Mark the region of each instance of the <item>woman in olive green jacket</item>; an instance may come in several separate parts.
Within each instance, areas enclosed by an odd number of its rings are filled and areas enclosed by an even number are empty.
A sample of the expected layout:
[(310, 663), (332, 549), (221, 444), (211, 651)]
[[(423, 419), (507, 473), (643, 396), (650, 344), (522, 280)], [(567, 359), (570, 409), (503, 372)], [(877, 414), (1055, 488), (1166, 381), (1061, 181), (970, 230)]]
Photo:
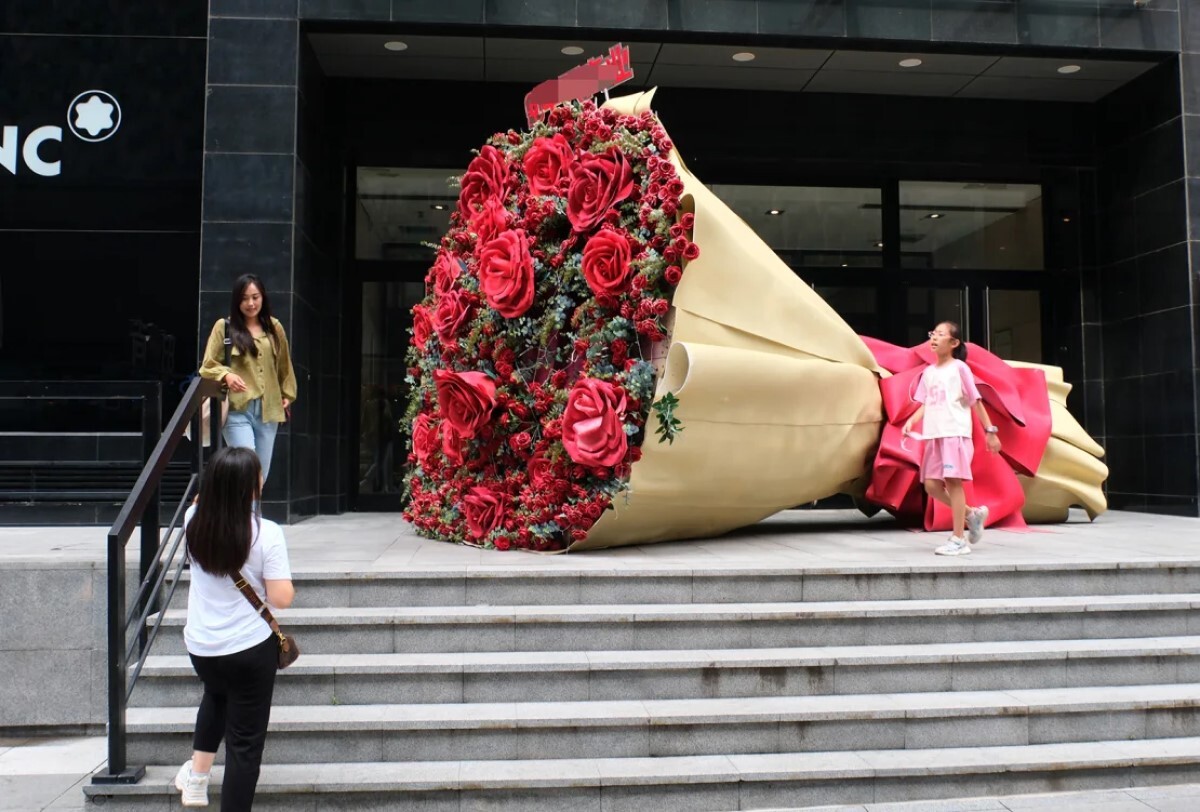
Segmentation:
[[(297, 389), (287, 338), (282, 324), (272, 317), (267, 292), (260, 279), (251, 273), (238, 278), (233, 287), (229, 318), (217, 320), (210, 335), (200, 370), (201, 377), (225, 383), (229, 391), (229, 412), (222, 433), (227, 446), (252, 448), (260, 459), (264, 483), (268, 476), (278, 424), (286, 422), (289, 406), (296, 401)], [(225, 365), (225, 343), (227, 322), (231, 341), (229, 366)]]

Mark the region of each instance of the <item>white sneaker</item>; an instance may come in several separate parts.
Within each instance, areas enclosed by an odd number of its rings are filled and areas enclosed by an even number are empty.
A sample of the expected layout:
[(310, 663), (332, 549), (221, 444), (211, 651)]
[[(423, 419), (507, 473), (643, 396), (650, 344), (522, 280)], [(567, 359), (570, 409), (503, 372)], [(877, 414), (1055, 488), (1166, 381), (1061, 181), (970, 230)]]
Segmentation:
[(986, 505), (975, 508), (968, 513), (967, 518), (968, 540), (970, 544), (975, 544), (981, 541), (985, 526), (989, 513), (989, 509)]
[(192, 762), (189, 758), (181, 767), (175, 779), (175, 787), (182, 792), (181, 803), (183, 807), (207, 807), (209, 803), (208, 795), (209, 775), (192, 773)]
[(949, 556), (970, 555), (972, 551), (968, 543), (962, 538), (952, 536), (948, 543), (935, 549), (935, 554)]

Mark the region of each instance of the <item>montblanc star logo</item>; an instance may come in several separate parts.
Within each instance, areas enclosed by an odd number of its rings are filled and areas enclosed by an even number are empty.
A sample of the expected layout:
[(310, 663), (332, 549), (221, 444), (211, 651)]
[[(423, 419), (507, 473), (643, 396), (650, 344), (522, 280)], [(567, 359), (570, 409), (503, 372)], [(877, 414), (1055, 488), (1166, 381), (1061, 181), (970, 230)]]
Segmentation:
[(99, 90), (90, 90), (78, 95), (70, 104), (68, 114), (68, 124), (72, 132), (80, 139), (89, 142), (100, 142), (112, 136), (121, 125), (121, 108), (115, 97), (105, 91)]

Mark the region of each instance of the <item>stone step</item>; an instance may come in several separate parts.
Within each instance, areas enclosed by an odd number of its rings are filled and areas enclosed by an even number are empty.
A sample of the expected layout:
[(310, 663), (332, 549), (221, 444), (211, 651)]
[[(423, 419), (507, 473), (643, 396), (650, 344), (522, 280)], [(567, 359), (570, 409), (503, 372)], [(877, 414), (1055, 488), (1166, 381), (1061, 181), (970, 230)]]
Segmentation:
[[(983, 642), (758, 649), (365, 654), (327, 655), (304, 653), (295, 664), (278, 675), (274, 701), (281, 705), (456, 703), (755, 697), (1165, 684), (1200, 682), (1200, 636)], [(196, 706), (201, 691), (187, 656), (151, 656), (131, 698), (134, 706)]]
[[(1119, 638), (1200, 633), (1200, 593), (1181, 594), (872, 601), (717, 604), (666, 604), (406, 607), (297, 609), (279, 613), (280, 624), (296, 633), (306, 654), (416, 652), (609, 650), (778, 647), (1080, 638)], [(162, 654), (183, 654), (182, 627), (187, 619), (185, 610), (168, 610), (164, 621), (165, 631), (156, 650)]]
[[(753, 754), (650, 758), (614, 758), (265, 765), (258, 785), (255, 812), (303, 809), (316, 811), (375, 808), (401, 812), (413, 810), (505, 808), (531, 812), (560, 812), (564, 809), (653, 810), (657, 812), (708, 812), (1011, 794), (1176, 783), (1194, 780), (1200, 765), (1200, 738), (1176, 738), (1133, 741), (1110, 740), (1082, 743), (845, 752)], [(84, 786), (90, 802), (104, 801), (106, 812), (173, 809), (179, 797), (172, 784), (178, 764), (150, 767), (143, 782), (129, 786)], [(210, 790), (216, 803), (222, 772), (218, 767)]]
[[(928, 566), (870, 565), (837, 567), (737, 568), (693, 568), (654, 566), (644, 569), (620, 569), (610, 561), (606, 570), (580, 566), (567, 557), (548, 559), (543, 569), (508, 566), (392, 571), (294, 573), (300, 604), (310, 608), (413, 606), (708, 603), (880, 600), (1200, 593), (1200, 565), (1195, 561), (1134, 560), (1129, 562), (990, 564), (980, 560), (932, 559)], [(174, 606), (186, 607), (186, 583), (178, 591)]]
[[(607, 757), (652, 757), (884, 749), (916, 749), (953, 746), (975, 747), (1200, 736), (1200, 684), (996, 691), (688, 700), (415, 705), (275, 706), (272, 710), (267, 762), (292, 763), (521, 759), (555, 759), (567, 754), (595, 754)], [(167, 752), (187, 752), (195, 724), (195, 708), (141, 708), (128, 712), (129, 758), (134, 764), (152, 763)]]

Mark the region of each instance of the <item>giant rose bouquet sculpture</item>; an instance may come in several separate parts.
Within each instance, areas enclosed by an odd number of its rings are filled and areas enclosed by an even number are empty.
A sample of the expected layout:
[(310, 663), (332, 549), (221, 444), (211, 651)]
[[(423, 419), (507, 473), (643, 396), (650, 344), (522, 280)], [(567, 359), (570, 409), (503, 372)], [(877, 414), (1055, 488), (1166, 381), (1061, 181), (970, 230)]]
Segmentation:
[[(903, 371), (859, 337), (739, 219), (688, 171), (650, 105), (651, 93), (557, 108), (528, 132), (496, 133), (463, 174), (458, 205), (427, 278), (427, 298), (413, 310), (413, 337), (409, 353), (411, 445), (407, 518), (426, 536), (501, 549), (563, 550), (711, 535), (754, 522), (781, 509), (840, 492), (871, 495), (894, 512), (913, 514), (921, 503), (888, 441), (898, 408), (887, 400), (887, 379)], [(1103, 465), (1073, 464), (1038, 482), (1038, 449), (1026, 448), (1015, 471), (1054, 519), (1071, 503), (1102, 511)], [(1099, 452), (1063, 409), (1054, 409), (1054, 438), (1040, 437), (1041, 448), (1058, 440), (1093, 461)], [(1029, 396), (1048, 436), (1051, 411), (1044, 375), (1059, 382), (1055, 404), (1066, 395), (1054, 371), (1024, 370), (1025, 382), (1038, 377), (1041, 394)], [(995, 518), (1021, 519), (1019, 504)], [(652, 437), (656, 418), (667, 444)], [(884, 471), (887, 482), (871, 482), (872, 471)]]

